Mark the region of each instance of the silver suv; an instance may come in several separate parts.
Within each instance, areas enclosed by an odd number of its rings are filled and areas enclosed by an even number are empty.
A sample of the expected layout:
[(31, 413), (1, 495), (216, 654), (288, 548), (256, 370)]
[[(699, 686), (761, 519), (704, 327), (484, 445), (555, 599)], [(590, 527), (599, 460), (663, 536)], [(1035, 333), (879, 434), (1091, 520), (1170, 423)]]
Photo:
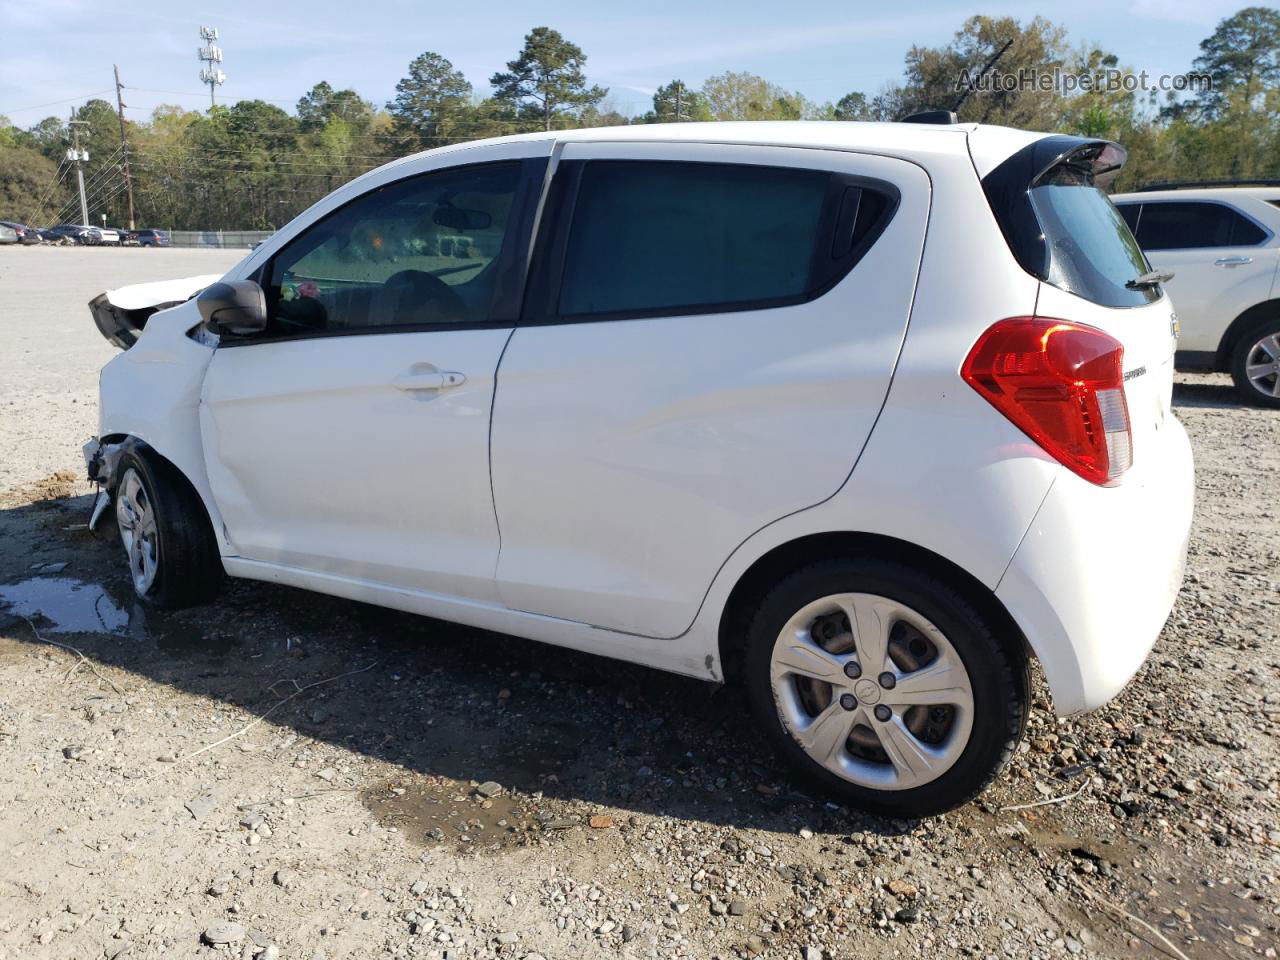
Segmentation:
[(1280, 408), (1280, 289), (1277, 275), (1280, 264), (1280, 182), (1276, 181), (1241, 182), (1197, 181), (1156, 185), (1112, 198), (1155, 269), (1175, 274), (1167, 286), (1182, 327), (1176, 363), (1180, 369), (1230, 372), (1240, 394), (1251, 403)]

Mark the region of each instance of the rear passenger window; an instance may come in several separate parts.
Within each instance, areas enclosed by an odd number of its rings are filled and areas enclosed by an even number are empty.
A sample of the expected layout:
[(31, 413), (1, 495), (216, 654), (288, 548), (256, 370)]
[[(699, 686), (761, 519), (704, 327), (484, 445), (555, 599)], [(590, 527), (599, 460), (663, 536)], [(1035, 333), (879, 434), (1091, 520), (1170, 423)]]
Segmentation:
[(1265, 232), (1254, 223), (1226, 205), (1209, 202), (1173, 202), (1145, 202), (1136, 238), (1145, 250), (1164, 250), (1242, 246), (1254, 246), (1267, 238)]
[(883, 228), (896, 197), (852, 178), (823, 171), (761, 166), (671, 162), (593, 161), (583, 168), (569, 230), (557, 313), (567, 317), (679, 314), (756, 308), (801, 302), (821, 294), (849, 270)]

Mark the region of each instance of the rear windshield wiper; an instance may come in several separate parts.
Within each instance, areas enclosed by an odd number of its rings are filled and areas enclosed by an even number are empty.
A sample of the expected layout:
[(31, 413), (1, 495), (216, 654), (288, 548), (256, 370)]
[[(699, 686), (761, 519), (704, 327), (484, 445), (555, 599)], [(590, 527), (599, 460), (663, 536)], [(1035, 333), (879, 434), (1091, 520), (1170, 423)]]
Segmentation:
[(1175, 276), (1172, 272), (1162, 271), (1152, 271), (1143, 274), (1125, 283), (1126, 288), (1133, 289), (1137, 289), (1153, 287), (1167, 282)]

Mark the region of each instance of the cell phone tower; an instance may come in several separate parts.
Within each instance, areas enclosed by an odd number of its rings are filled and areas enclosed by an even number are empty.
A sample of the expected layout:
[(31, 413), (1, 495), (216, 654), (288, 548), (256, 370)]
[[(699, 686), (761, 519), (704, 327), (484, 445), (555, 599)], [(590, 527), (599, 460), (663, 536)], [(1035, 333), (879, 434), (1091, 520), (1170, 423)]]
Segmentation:
[(198, 57), (203, 65), (200, 72), (201, 82), (209, 86), (211, 107), (215, 106), (215, 94), (216, 88), (225, 82), (226, 75), (217, 65), (223, 61), (223, 50), (213, 42), (218, 39), (219, 33), (216, 27), (200, 26), (200, 35), (205, 44), (198, 49)]

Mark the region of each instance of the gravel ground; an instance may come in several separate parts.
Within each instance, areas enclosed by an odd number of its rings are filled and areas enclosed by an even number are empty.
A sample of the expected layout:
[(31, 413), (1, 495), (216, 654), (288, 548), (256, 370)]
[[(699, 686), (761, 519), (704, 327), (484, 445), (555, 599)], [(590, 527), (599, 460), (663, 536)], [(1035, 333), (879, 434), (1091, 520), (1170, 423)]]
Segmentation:
[(1075, 721), (1055, 721), (1039, 690), (1026, 740), (1006, 775), (979, 803), (930, 821), (876, 821), (802, 793), (753, 738), (738, 694), (640, 668), (267, 584), (232, 583), (216, 606), (165, 616), (132, 605), (117, 540), (82, 530), (90, 499), (78, 448), (94, 427), (96, 369), (113, 351), (95, 332), (83, 304), (106, 286), (221, 270), (236, 258), (228, 252), (0, 249), (0, 858), (0, 958), (546, 958), (793, 958), (801, 960), (896, 957), (1276, 957), (1280, 919), (1280, 663), (1276, 643), (1280, 556), (1280, 413), (1238, 407), (1224, 377), (1180, 377), (1174, 403), (1197, 448), (1199, 501), (1186, 587), (1149, 663), (1114, 705)]

